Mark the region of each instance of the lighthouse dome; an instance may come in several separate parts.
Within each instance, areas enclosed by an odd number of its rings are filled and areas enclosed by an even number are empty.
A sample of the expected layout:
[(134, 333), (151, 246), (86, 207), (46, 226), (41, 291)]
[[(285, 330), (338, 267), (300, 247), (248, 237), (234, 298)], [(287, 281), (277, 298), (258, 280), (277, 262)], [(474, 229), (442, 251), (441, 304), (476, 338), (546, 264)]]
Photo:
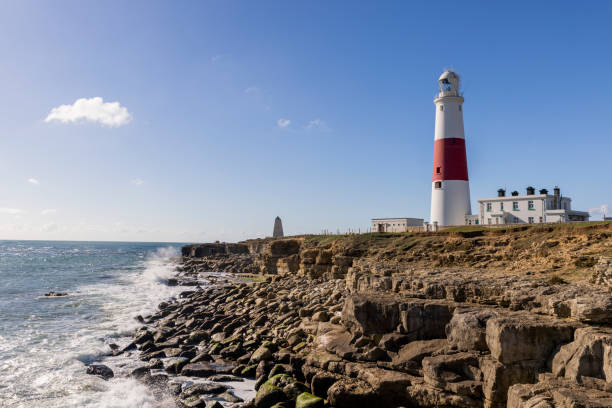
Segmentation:
[(459, 78), (458, 74), (451, 70), (447, 70), (443, 72), (439, 78), (439, 80), (446, 79), (451, 79), (449, 78), (457, 79)]
[(459, 77), (453, 70), (447, 70), (442, 73), (438, 80), (440, 94), (439, 92), (439, 97), (448, 96), (459, 96)]

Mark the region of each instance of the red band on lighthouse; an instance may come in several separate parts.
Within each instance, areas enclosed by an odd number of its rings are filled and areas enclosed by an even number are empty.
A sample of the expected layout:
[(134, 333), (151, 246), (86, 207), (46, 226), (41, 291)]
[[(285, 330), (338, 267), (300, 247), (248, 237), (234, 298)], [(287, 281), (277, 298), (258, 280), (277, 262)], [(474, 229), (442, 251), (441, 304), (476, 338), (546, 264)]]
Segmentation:
[(449, 180), (461, 180), (468, 181), (468, 176), (465, 140), (461, 138), (445, 138), (434, 141), (434, 157), (433, 176), (432, 181)]

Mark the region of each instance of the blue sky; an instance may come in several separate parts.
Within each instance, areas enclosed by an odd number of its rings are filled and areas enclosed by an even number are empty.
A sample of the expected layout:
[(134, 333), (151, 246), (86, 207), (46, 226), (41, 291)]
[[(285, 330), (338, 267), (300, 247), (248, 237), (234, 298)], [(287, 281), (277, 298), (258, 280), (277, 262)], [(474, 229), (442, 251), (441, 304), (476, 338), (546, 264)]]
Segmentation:
[[(586, 210), (612, 204), (610, 107), (612, 60), (612, 7), (609, 2), (434, 2), (140, 1), (5, 1), (0, 4), (0, 155), (0, 239), (66, 239), (180, 241), (234, 240), (271, 234), (275, 215), (281, 216), (287, 234), (367, 228), (371, 217), (429, 217), (436, 80), (445, 67), (459, 71), (465, 96), (464, 113), (473, 209), (477, 198), (494, 195), (499, 186), (522, 191), (529, 185), (550, 188), (557, 184), (572, 198), (574, 209)], [(45, 121), (55, 108), (98, 96), (120, 107), (104, 105), (120, 124), (103, 119), (93, 122), (76, 117)]]

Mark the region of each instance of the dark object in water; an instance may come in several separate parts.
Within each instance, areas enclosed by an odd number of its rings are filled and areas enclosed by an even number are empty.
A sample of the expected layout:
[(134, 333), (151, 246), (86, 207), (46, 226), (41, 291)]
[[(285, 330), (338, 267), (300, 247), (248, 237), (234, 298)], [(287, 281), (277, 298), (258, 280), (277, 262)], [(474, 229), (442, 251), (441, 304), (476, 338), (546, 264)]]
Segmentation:
[(58, 292), (50, 291), (52, 292), (45, 293), (44, 296), (47, 297), (61, 297), (68, 296), (68, 293), (64, 292)]
[(108, 366), (104, 365), (102, 365), (92, 364), (87, 367), (87, 374), (94, 375), (98, 376), (106, 380), (115, 376), (113, 372)]

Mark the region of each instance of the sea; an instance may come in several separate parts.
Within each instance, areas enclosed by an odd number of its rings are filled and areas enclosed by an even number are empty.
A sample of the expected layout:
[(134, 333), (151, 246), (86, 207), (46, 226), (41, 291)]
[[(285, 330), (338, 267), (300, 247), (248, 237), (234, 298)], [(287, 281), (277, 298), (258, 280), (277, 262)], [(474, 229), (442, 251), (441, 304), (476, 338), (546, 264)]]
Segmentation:
[[(133, 330), (141, 325), (134, 316), (152, 314), (160, 302), (175, 297), (186, 288), (166, 286), (167, 279), (174, 274), (174, 265), (170, 260), (180, 254), (180, 244), (166, 243), (74, 242), (45, 241), (0, 241), (0, 408), (74, 407), (128, 408), (139, 407), (144, 408), (175, 407), (174, 402), (157, 398), (141, 383), (121, 375), (130, 371), (137, 362), (135, 358), (119, 357), (104, 359), (110, 350), (109, 344), (125, 345), (129, 343)], [(116, 375), (108, 381), (86, 374), (86, 365), (100, 361), (112, 368)], [(51, 298), (43, 296), (49, 291), (66, 292), (68, 296)]]

